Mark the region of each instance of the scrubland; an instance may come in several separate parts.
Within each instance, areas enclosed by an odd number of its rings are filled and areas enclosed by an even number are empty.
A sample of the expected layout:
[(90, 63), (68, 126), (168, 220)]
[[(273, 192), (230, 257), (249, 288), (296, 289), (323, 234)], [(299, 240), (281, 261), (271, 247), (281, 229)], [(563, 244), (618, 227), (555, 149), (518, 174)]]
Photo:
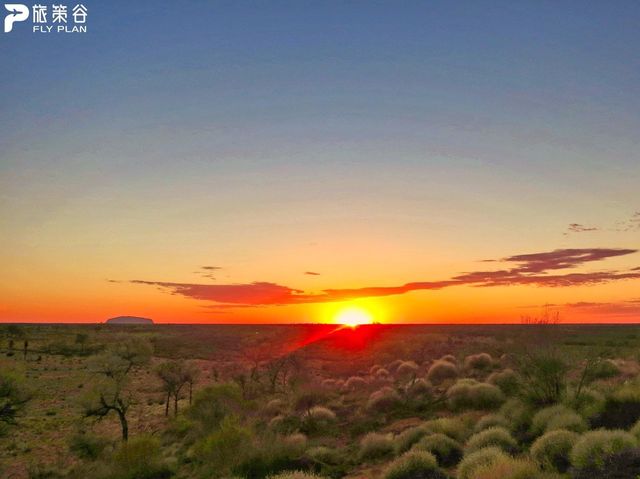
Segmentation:
[(634, 478), (640, 475), (640, 330), (634, 326), (529, 325), (505, 326), (374, 325), (339, 329), (334, 325), (255, 326), (206, 326), (4, 325), (0, 330), (0, 476), (8, 478), (189, 479), (311, 479), (315, 478), (424, 479), (541, 479)]

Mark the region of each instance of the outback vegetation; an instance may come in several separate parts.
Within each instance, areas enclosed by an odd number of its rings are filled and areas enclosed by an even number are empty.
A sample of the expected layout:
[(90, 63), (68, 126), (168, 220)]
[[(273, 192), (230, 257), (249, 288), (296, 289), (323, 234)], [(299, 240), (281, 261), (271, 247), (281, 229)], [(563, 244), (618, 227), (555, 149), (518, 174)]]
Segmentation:
[(274, 326), (226, 326), (8, 325), (0, 329), (0, 476), (19, 479), (55, 478), (140, 479), (320, 479), (325, 478), (418, 479), (544, 479), (633, 478), (640, 475), (640, 336), (634, 326), (570, 326), (530, 320), (528, 324), (513, 326), (363, 326), (355, 329), (324, 325)]

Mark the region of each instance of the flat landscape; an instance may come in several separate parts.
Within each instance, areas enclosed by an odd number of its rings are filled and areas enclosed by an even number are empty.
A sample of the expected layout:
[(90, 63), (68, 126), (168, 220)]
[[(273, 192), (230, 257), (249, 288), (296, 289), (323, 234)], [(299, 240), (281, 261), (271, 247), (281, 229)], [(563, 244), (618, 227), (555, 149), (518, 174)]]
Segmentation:
[(457, 478), (462, 479), (636, 477), (640, 472), (639, 426), (640, 412), (640, 328), (633, 325), (366, 325), (354, 327), (331, 325), (89, 325), (3, 325), (1, 329), (2, 433), (0, 444), (2, 478), (312, 478)]

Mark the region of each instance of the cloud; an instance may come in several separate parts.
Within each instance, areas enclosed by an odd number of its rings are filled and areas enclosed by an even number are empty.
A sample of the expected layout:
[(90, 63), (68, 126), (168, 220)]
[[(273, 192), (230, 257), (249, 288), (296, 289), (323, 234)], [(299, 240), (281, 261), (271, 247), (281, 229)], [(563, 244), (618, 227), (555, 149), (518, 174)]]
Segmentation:
[(633, 300), (628, 301), (616, 302), (584, 302), (566, 303), (563, 307), (583, 313), (614, 316), (636, 316), (640, 315), (640, 302)]
[(204, 270), (218, 270), (222, 269), (222, 267), (216, 266), (201, 266), (201, 269)]
[(344, 289), (325, 289), (315, 294), (270, 282), (258, 282), (220, 285), (139, 280), (132, 280), (131, 283), (156, 286), (173, 294), (223, 305), (254, 306), (300, 304), (341, 301), (366, 297), (379, 297), (404, 294), (412, 291), (427, 290), (436, 290), (448, 287), (466, 285), (477, 287), (490, 287), (523, 285), (553, 287), (564, 287), (596, 284), (628, 279), (640, 279), (640, 272), (633, 270), (623, 271), (571, 272), (560, 274), (549, 274), (547, 272), (574, 268), (583, 264), (635, 253), (638, 250), (613, 248), (587, 248), (583, 249), (560, 249), (548, 252), (515, 255), (504, 258), (498, 262), (516, 264), (510, 268), (491, 271), (478, 271), (463, 273), (446, 280), (412, 282), (397, 286), (380, 286)]
[(597, 227), (588, 227), (578, 223), (572, 223), (568, 226), (568, 230), (563, 235), (567, 235), (571, 233), (577, 233), (588, 232), (597, 231), (600, 229)]
[(315, 272), (311, 271), (307, 271), (303, 273), (306, 275), (316, 276), (320, 276), (320, 273)]

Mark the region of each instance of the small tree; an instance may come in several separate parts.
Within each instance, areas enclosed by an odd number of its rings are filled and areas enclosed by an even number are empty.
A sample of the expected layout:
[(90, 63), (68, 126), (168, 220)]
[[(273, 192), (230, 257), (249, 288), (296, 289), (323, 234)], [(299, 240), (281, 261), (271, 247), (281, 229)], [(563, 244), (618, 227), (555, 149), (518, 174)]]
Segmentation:
[(128, 428), (127, 413), (134, 400), (132, 391), (130, 387), (129, 374), (133, 368), (148, 363), (152, 351), (149, 343), (138, 340), (130, 340), (118, 344), (106, 352), (94, 358), (89, 365), (91, 371), (97, 376), (93, 387), (84, 398), (83, 404), (85, 417), (94, 417), (100, 420), (115, 411), (121, 424), (123, 442), (128, 440)]
[(23, 350), (24, 360), (28, 359), (27, 358), (28, 349), (29, 343), (27, 339), (24, 340)]
[(15, 418), (31, 398), (30, 394), (25, 387), (23, 382), (23, 378), (12, 371), (0, 370), (0, 422), (7, 424), (15, 424)]

